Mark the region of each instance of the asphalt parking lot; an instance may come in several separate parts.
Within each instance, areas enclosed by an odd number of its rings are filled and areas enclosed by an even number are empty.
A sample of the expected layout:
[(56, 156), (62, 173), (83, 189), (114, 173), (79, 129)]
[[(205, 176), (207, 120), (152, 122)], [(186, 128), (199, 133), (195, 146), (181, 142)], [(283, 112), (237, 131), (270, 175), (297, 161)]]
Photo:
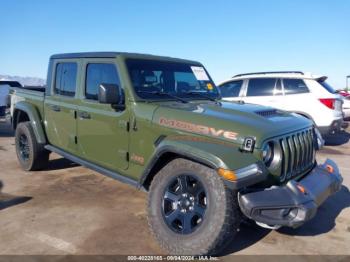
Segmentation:
[[(49, 170), (37, 172), (24, 172), (19, 168), (15, 154), (13, 133), (8, 124), (0, 123), (0, 179), (4, 183), (0, 197), (0, 254), (100, 254), (107, 255), (164, 254), (149, 232), (146, 216), (146, 194), (126, 185), (74, 164), (52, 153)], [(314, 219), (298, 229), (282, 229), (274, 231), (256, 227), (243, 226), (238, 234), (223, 255), (242, 254), (333, 254), (350, 255), (350, 177), (350, 128), (340, 134), (329, 139), (324, 149), (318, 153), (318, 159), (321, 163), (327, 158), (331, 158), (338, 164), (344, 179), (342, 190), (325, 202)]]

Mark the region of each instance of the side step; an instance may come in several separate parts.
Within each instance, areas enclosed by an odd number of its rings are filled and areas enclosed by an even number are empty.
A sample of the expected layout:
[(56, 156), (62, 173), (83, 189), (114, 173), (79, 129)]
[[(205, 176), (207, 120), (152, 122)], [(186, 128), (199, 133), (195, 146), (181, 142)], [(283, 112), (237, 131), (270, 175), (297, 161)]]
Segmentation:
[(142, 188), (139, 182), (115, 172), (99, 166), (80, 158), (73, 155), (65, 151), (51, 145), (46, 145), (45, 148), (46, 149), (50, 151), (58, 154), (71, 161), (81, 165), (97, 172), (114, 179), (119, 181), (133, 186), (137, 188)]

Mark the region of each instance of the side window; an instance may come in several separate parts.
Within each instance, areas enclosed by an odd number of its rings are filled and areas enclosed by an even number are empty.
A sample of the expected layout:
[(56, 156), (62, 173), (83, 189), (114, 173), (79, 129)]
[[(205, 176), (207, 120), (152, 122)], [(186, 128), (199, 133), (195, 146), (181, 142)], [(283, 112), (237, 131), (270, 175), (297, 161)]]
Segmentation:
[(285, 95), (294, 94), (304, 93), (308, 93), (309, 91), (306, 85), (303, 80), (299, 79), (283, 79), (284, 89)]
[(57, 94), (72, 97), (74, 97), (76, 88), (77, 68), (77, 64), (75, 63), (58, 63), (56, 67), (56, 72), (55, 83), (54, 92)]
[(103, 83), (108, 84), (115, 84), (120, 85), (120, 83), (118, 75), (116, 68), (114, 64), (95, 63), (91, 63), (87, 65), (86, 76), (85, 95), (86, 99), (94, 100), (98, 100), (98, 95), (99, 85)]
[(220, 86), (220, 89), (222, 97), (238, 97), (243, 83), (243, 80), (238, 80), (240, 81), (234, 81), (226, 83)]
[(250, 79), (248, 85), (247, 96), (272, 96), (274, 93), (275, 86), (276, 80), (275, 78), (257, 78), (255, 79)]

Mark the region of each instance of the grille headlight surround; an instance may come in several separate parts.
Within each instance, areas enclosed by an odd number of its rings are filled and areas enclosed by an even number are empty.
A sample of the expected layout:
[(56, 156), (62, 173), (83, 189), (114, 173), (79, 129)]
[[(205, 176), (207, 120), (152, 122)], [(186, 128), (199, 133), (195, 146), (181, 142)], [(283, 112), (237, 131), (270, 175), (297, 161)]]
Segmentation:
[(262, 157), (263, 161), (268, 169), (274, 170), (279, 168), (281, 166), (282, 160), (282, 152), (281, 147), (277, 142), (273, 141), (270, 141), (264, 144), (262, 151)]
[(272, 161), (273, 155), (273, 147), (271, 142), (265, 144), (262, 150), (262, 158), (265, 164), (268, 165), (268, 163)]
[(323, 145), (324, 147), (325, 141), (324, 139), (323, 139), (321, 134), (317, 127), (315, 127), (314, 130), (314, 132), (316, 136), (317, 146), (316, 150), (318, 150), (322, 149)]

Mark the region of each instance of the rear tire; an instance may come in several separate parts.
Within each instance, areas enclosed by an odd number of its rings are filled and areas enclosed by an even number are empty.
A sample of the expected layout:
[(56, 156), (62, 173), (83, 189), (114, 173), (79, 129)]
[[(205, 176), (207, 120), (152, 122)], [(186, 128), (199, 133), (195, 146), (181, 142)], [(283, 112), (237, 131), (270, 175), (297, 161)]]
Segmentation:
[(15, 138), (16, 152), (18, 160), (23, 170), (28, 171), (32, 171), (44, 169), (47, 167), (49, 159), (49, 152), (45, 149), (43, 144), (39, 144), (36, 139), (33, 129), (30, 122), (20, 122), (17, 127), (15, 134)]
[[(170, 254), (183, 255), (216, 255), (228, 245), (238, 230), (241, 220), (241, 214), (237, 200), (237, 194), (226, 187), (223, 180), (218, 176), (214, 170), (203, 165), (184, 159), (175, 159), (168, 164), (156, 175), (151, 184), (148, 205), (148, 220), (151, 231), (163, 249), (167, 250)], [(205, 196), (205, 202), (199, 197), (201, 193), (197, 192), (204, 192)], [(188, 220), (189, 227), (186, 226), (186, 216), (190, 218)], [(187, 189), (187, 193), (183, 191), (183, 187)], [(183, 186), (185, 180), (188, 186)], [(204, 212), (196, 212), (204, 209)]]

